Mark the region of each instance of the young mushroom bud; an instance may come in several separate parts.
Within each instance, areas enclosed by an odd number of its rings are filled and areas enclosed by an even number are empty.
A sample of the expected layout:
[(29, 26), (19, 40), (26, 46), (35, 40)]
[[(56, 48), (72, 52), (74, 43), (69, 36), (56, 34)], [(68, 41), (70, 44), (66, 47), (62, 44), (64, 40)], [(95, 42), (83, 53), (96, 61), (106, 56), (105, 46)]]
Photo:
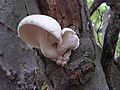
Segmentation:
[(62, 63), (61, 63), (63, 67), (66, 63), (67, 65), (67, 63), (69, 60), (69, 58), (71, 54), (71, 50), (75, 50), (79, 45), (79, 38), (78, 37), (72, 29), (68, 28), (64, 28), (62, 31), (62, 39), (63, 39), (62, 43), (58, 48), (58, 52), (61, 56), (62, 54), (64, 58), (63, 59)]
[(25, 17), (19, 24), (18, 29), (18, 33), (20, 37), (21, 37), (23, 41), (27, 43), (29, 45), (36, 48), (41, 49), (41, 51), (45, 57), (52, 59), (54, 59), (54, 61), (57, 57), (58, 59), (59, 53), (58, 55), (57, 50), (58, 44), (59, 46), (62, 42), (61, 33), (61, 28), (58, 22), (54, 19), (48, 16), (42, 15), (32, 15)]
[(63, 40), (61, 45), (59, 45), (61, 46), (57, 48), (60, 48), (58, 50), (59, 54), (64, 54), (68, 49), (75, 50), (79, 45), (79, 38), (78, 37), (72, 29), (68, 28), (64, 28), (62, 31), (62, 38)]

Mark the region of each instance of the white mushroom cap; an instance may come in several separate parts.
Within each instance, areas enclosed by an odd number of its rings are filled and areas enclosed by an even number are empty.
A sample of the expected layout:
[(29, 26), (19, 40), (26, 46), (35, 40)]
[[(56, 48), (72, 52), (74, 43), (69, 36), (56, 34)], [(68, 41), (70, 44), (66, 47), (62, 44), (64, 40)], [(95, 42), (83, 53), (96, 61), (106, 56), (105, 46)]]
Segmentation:
[(26, 42), (29, 46), (34, 47), (41, 49), (41, 51), (45, 57), (46, 57), (54, 61), (60, 65), (64, 66), (65, 65), (66, 65), (69, 60), (71, 53), (72, 48), (73, 50), (77, 48), (79, 45), (79, 39), (78, 37), (73, 30), (69, 28), (64, 28), (61, 32), (61, 28), (58, 22), (54, 19), (48, 16), (42, 15), (31, 15), (26, 17), (19, 23), (18, 28), (18, 34), (22, 39), (22, 40)]
[(33, 47), (40, 48), (40, 46), (38, 42), (41, 42), (39, 41), (43, 34), (48, 33), (45, 35), (49, 35), (49, 39), (50, 39), (48, 42), (51, 40), (52, 40), (51, 43), (54, 44), (54, 43), (61, 44), (62, 40), (61, 35), (61, 28), (58, 22), (54, 19), (48, 16), (42, 15), (31, 15), (26, 17), (19, 23), (18, 28), (18, 34), (22, 39), (24, 41), (29, 44), (29, 45)]
[(42, 15), (31, 15), (26, 17), (19, 23), (18, 30), (18, 34), (22, 39), (24, 41), (30, 46), (35, 47), (41, 49), (42, 54), (48, 58), (52, 58), (50, 59), (57, 58), (58, 56), (57, 49), (57, 45), (60, 45), (62, 42), (61, 32), (61, 28), (58, 22), (54, 19), (48, 16)]
[(73, 50), (71, 49), (75, 50), (79, 45), (79, 38), (78, 37), (72, 29), (68, 28), (64, 28), (62, 31), (62, 38), (63, 40), (61, 45), (59, 45), (61, 46), (57, 48), (60, 48), (58, 50), (59, 54), (64, 54), (68, 49)]

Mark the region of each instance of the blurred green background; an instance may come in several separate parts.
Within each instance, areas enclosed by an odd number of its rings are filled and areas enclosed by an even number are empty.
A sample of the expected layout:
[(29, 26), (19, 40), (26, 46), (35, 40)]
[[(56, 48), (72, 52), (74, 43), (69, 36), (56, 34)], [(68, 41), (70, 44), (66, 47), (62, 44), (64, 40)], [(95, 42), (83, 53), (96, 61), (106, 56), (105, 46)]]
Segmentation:
[[(98, 7), (98, 8), (93, 14), (91, 17), (93, 27), (95, 39), (97, 44), (102, 47), (103, 39), (102, 35), (105, 35), (101, 32), (103, 31), (101, 30), (104, 24), (106, 23), (107, 23), (107, 21), (104, 23), (103, 24), (103, 20), (104, 12), (109, 10), (109, 7), (104, 3), (102, 4)], [(119, 34), (119, 38), (117, 44), (116, 50), (116, 54), (115, 54), (117, 57), (120, 56), (120, 32)], [(94, 0), (87, 0), (88, 7), (90, 7), (92, 4)], [(108, 19), (110, 16), (109, 14)]]

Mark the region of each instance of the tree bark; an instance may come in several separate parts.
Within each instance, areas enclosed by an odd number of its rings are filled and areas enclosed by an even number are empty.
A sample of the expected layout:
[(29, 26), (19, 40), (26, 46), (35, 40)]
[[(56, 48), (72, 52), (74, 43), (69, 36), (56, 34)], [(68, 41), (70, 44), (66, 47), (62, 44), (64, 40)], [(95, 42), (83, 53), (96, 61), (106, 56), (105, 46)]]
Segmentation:
[(120, 73), (117, 67), (113, 64), (114, 60), (114, 56), (116, 47), (116, 44), (118, 40), (118, 36), (120, 31), (120, 8), (119, 10), (120, 4), (119, 5), (120, 1), (118, 0), (117, 0), (113, 2), (113, 0), (106, 0), (106, 2), (110, 7), (111, 11), (110, 16), (110, 18), (107, 29), (106, 29), (104, 42), (103, 46), (103, 50), (101, 59), (101, 63), (103, 67), (103, 69), (105, 73), (106, 79), (110, 90), (119, 90), (120, 88)]
[[(90, 14), (88, 10), (87, 5), (85, 0), (2, 0), (0, 4), (0, 63), (1, 67), (0, 70), (1, 75), (0, 76), (0, 90), (41, 90), (41, 88), (44, 82), (46, 82), (48, 86), (48, 90), (103, 90), (109, 90), (103, 70), (100, 62), (101, 54), (102, 53), (101, 48), (96, 45), (93, 35), (92, 31), (92, 27), (90, 19)], [(32, 14), (45, 14), (50, 16), (54, 18), (59, 22), (62, 27), (62, 28), (67, 27), (73, 28), (72, 29), (76, 32), (80, 39), (80, 44), (78, 48), (74, 51), (72, 51), (72, 54), (70, 58), (70, 61), (66, 67), (62, 67), (55, 64), (57, 63), (51, 61), (47, 58), (46, 58), (41, 54), (40, 50), (36, 49), (32, 50), (28, 48), (28, 47), (17, 35), (17, 27), (19, 22), (25, 17)]]
[[(80, 45), (77, 50), (73, 51), (71, 56), (69, 64), (65, 67), (64, 68), (56, 65), (54, 62), (52, 62), (41, 55), (40, 50), (36, 50), (38, 51), (38, 56), (42, 57), (41, 60), (43, 61), (45, 69), (45, 72), (47, 79), (46, 83), (47, 82), (50, 90), (54, 89), (55, 90), (80, 90), (78, 89), (84, 90), (88, 90), (86, 89), (93, 90), (106, 90), (108, 89), (103, 72), (98, 58), (100, 55), (101, 54), (97, 51), (95, 50), (98, 48), (95, 43), (93, 38), (92, 28), (90, 19), (90, 15), (86, 6), (86, 1), (82, 0), (39, 0), (40, 9), (42, 14), (45, 14), (50, 16), (54, 18), (59, 22), (62, 27), (62, 28), (67, 27), (69, 27), (76, 31), (76, 32), (80, 39)], [(96, 65), (96, 70), (94, 66), (94, 65)], [(100, 71), (100, 72), (98, 71), (99, 69)], [(98, 76), (101, 75), (101, 77)], [(89, 85), (87, 84), (90, 83)], [(96, 56), (97, 54), (97, 58)], [(99, 77), (99, 81), (98, 79)]]
[(102, 3), (106, 1), (107, 0), (94, 0), (90, 8), (90, 15), (91, 17), (94, 12)]
[[(34, 74), (34, 70), (38, 67), (36, 63), (37, 57), (35, 56), (33, 51), (29, 49), (27, 45), (18, 37), (17, 32), (17, 28), (18, 24), (20, 21), (21, 20), (28, 15), (34, 13), (39, 13), (39, 11), (37, 11), (37, 6), (35, 0), (34, 1), (28, 0), (32, 2), (32, 6), (28, 6), (28, 2), (26, 2), (23, 0), (1, 0), (0, 3), (0, 67), (0, 90), (33, 90), (34, 86), (35, 88), (34, 81), (34, 77), (33, 79)], [(26, 8), (32, 8), (32, 11), (30, 11)]]

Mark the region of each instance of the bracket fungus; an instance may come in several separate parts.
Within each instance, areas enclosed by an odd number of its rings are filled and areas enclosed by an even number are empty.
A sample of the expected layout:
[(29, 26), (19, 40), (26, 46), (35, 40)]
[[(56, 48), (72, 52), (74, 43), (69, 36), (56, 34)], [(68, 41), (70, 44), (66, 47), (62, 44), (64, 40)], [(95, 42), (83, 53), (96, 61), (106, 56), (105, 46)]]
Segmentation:
[(34, 47), (40, 49), (43, 55), (48, 58), (54, 61), (59, 65), (63, 65), (62, 66), (66, 65), (69, 60), (69, 56), (71, 55), (71, 51), (73, 48), (73, 50), (77, 48), (79, 45), (79, 39), (73, 30), (69, 28), (65, 28), (62, 30), (61, 31), (61, 27), (57, 21), (51, 17), (44, 15), (31, 15), (26, 17), (19, 23), (18, 28), (18, 34), (24, 42), (26, 42), (29, 46)]

